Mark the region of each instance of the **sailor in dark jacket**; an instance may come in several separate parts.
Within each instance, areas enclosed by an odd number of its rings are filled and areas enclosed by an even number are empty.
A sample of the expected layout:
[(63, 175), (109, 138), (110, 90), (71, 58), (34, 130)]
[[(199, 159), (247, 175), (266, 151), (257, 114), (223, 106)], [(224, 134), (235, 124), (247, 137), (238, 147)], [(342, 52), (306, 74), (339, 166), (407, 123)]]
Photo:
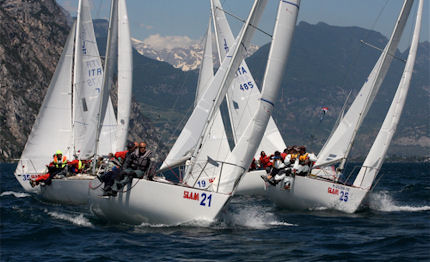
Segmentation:
[(150, 157), (152, 153), (150, 150), (146, 150), (146, 144), (143, 142), (141, 142), (136, 150), (128, 156), (127, 157), (123, 166), (123, 170), (126, 174), (130, 175), (130, 174), (138, 178), (142, 178), (144, 175), (149, 169), (151, 162)]

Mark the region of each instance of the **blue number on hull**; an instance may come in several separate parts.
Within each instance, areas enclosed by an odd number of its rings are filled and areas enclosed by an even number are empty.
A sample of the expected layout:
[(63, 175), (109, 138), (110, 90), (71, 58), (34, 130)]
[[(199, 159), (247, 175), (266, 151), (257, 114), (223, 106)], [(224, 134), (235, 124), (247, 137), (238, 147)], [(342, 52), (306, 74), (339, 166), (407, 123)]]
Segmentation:
[(340, 199), (338, 200), (346, 202), (348, 201), (348, 198), (349, 192), (340, 191)]
[(212, 196), (211, 194), (206, 195), (206, 193), (202, 193), (201, 195), (202, 197), (202, 201), (201, 199), (200, 205), (205, 206), (206, 206), (206, 205), (206, 201), (208, 205), (207, 206), (210, 207), (211, 206), (211, 202)]

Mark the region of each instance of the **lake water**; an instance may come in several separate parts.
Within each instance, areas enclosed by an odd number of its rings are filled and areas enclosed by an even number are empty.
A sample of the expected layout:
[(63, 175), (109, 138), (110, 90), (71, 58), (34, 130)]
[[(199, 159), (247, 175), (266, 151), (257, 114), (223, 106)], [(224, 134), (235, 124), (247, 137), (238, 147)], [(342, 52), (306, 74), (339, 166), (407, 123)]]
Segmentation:
[(430, 261), (430, 165), (427, 163), (415, 164), (385, 164), (381, 170), (382, 178), (367, 200), (367, 204), (355, 214), (346, 214), (329, 210), (299, 211), (278, 209), (269, 201), (261, 197), (235, 197), (229, 207), (229, 211), (221, 220), (210, 225), (189, 224), (180, 226), (146, 225), (133, 226), (124, 224), (112, 224), (99, 219), (92, 214), (86, 206), (64, 206), (43, 202), (24, 192), (13, 176), (15, 164), (0, 164), (1, 194), (1, 228), (0, 261), (218, 261), (408, 261)]

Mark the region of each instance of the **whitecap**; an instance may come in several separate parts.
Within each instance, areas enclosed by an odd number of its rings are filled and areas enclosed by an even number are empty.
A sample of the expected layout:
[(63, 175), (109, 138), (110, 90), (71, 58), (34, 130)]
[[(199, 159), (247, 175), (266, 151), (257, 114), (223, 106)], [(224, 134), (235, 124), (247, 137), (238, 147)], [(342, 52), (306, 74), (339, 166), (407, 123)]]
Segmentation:
[(401, 205), (397, 204), (388, 193), (387, 191), (382, 191), (380, 192), (375, 192), (370, 194), (368, 202), (369, 202), (369, 207), (372, 209), (385, 212), (394, 212), (399, 211), (414, 212), (425, 211), (430, 210), (430, 206), (419, 206)]
[(93, 226), (90, 221), (86, 218), (85, 218), (83, 214), (76, 216), (71, 215), (57, 212), (48, 212), (48, 214), (57, 219), (59, 219), (67, 221), (79, 226), (89, 227), (93, 227)]
[(31, 194), (21, 192), (5, 191), (0, 194), (0, 197), (11, 195), (12, 195), (17, 198), (29, 197), (30, 195)]
[(292, 226), (293, 224), (281, 221), (278, 221), (276, 215), (271, 212), (269, 212), (265, 209), (260, 206), (245, 206), (235, 210), (235, 212), (230, 212), (224, 215), (226, 222), (235, 226), (241, 226), (256, 229), (266, 229), (272, 226)]

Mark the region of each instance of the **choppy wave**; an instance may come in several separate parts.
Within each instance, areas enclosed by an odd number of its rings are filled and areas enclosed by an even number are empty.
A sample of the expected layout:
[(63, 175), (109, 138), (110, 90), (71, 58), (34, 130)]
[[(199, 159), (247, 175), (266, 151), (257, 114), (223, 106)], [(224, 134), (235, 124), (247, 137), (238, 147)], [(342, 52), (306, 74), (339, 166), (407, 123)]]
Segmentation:
[(279, 221), (277, 216), (273, 213), (268, 211), (264, 208), (260, 206), (243, 206), (232, 212), (226, 213), (223, 218), (230, 225), (235, 226), (239, 226), (256, 229), (264, 229), (268, 228), (272, 226), (292, 226), (294, 225), (286, 222)]
[(90, 221), (86, 218), (85, 218), (83, 214), (75, 215), (75, 216), (68, 214), (56, 212), (47, 212), (48, 214), (57, 219), (59, 219), (67, 221), (79, 226), (89, 227), (93, 227), (93, 226)]
[(29, 197), (30, 195), (31, 194), (21, 192), (7, 191), (0, 193), (0, 197), (11, 195), (12, 195), (17, 198)]
[(369, 198), (369, 207), (372, 209), (380, 211), (389, 212), (399, 211), (414, 212), (425, 211), (430, 210), (430, 206), (421, 206), (401, 205), (399, 204), (394, 201), (387, 191), (382, 191), (378, 192), (370, 193)]

